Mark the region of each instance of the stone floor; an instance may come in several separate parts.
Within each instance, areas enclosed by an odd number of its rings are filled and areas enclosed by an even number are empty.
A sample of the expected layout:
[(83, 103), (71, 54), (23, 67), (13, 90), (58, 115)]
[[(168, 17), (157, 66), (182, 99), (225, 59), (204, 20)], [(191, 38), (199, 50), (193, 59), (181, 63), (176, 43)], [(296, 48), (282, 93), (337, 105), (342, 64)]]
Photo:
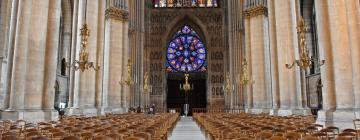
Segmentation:
[(205, 136), (204, 132), (202, 132), (200, 128), (192, 118), (193, 117), (181, 117), (181, 118), (177, 123), (173, 131), (169, 137), (168, 139), (171, 140), (207, 140), (206, 136)]

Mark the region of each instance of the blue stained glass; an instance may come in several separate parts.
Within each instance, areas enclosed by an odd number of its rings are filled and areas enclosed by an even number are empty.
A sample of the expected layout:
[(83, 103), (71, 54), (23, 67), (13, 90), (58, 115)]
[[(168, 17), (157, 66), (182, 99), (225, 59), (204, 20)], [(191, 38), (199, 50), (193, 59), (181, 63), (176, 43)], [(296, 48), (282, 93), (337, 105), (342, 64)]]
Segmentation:
[(206, 71), (206, 51), (205, 46), (201, 40), (198, 35), (190, 26), (186, 25), (185, 25), (177, 32), (176, 32), (172, 39), (169, 43), (167, 54), (167, 70), (173, 72), (187, 72)]

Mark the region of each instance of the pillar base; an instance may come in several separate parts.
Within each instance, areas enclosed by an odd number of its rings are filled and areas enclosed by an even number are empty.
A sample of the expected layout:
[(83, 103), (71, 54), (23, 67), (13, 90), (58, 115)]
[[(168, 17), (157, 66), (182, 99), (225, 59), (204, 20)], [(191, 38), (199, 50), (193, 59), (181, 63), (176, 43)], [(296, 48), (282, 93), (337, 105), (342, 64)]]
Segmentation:
[(318, 112), (318, 116), (316, 122), (316, 123), (321, 124), (325, 126), (335, 126), (341, 128), (339, 129), (354, 128), (353, 119), (355, 119), (355, 117), (360, 118), (360, 112), (352, 109), (338, 109), (336, 110), (321, 110)]
[(103, 110), (104, 113), (109, 113), (120, 114), (128, 112), (127, 111), (127, 109), (122, 107), (104, 107)]
[(269, 114), (270, 113), (270, 109), (266, 109), (262, 108), (264, 109), (258, 108), (260, 109), (254, 108), (250, 109), (248, 109), (248, 113), (255, 114), (259, 114), (264, 113)]
[(98, 109), (94, 107), (86, 108), (76, 108), (72, 107), (67, 109), (66, 110), (66, 115), (81, 115), (90, 116), (94, 116), (98, 115)]
[(278, 116), (278, 110), (280, 109), (270, 109), (269, 114), (269, 115)]
[(299, 109), (279, 109), (277, 110), (277, 114), (278, 116), (282, 116), (297, 115), (309, 115), (311, 114), (311, 110), (307, 108), (301, 108)]
[(59, 117), (58, 111), (54, 109), (45, 110), (41, 109), (28, 109), (16, 110), (12, 110), (8, 109), (10, 110), (1, 110), (0, 112), (0, 116), (2, 120), (18, 120), (20, 119), (28, 121), (35, 121), (33, 122), (42, 121), (54, 121), (58, 120), (58, 115)]

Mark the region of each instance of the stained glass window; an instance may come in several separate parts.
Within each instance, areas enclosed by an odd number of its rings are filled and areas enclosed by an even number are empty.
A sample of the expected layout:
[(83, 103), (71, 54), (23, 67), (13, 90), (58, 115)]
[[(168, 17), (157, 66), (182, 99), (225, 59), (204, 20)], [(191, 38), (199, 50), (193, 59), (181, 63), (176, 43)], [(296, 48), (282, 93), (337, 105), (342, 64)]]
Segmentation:
[(175, 7), (210, 7), (218, 7), (218, 0), (153, 0), (153, 3), (154, 7), (166, 7), (170, 8)]
[(168, 72), (199, 72), (206, 71), (206, 51), (204, 43), (201, 40), (197, 33), (188, 25), (184, 25), (178, 32), (176, 32), (172, 39), (169, 43), (167, 49), (167, 62), (166, 66)]

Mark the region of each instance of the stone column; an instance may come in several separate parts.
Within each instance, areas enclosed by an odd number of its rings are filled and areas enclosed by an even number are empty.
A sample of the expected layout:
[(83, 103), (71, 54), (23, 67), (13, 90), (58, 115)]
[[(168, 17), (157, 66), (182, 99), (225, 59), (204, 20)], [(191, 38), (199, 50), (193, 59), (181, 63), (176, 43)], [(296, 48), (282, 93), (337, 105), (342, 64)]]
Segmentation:
[(358, 2), (354, 0), (350, 0), (346, 1), (346, 9), (348, 21), (348, 23), (349, 29), (348, 27), (349, 35), (350, 47), (352, 59), (353, 80), (352, 82), (354, 94), (354, 99), (355, 103), (354, 108), (357, 113), (356, 116), (360, 118), (360, 66), (360, 39), (359, 41), (360, 35), (360, 1)]
[(123, 27), (128, 23), (128, 11), (124, 9), (120, 9), (116, 7), (111, 7), (106, 10), (106, 27), (105, 44), (104, 63), (105, 61), (104, 68), (104, 82), (103, 86), (104, 88), (103, 92), (107, 99), (107, 105), (106, 112), (122, 112), (124, 108), (121, 108), (121, 86), (123, 86), (118, 83), (125, 79), (121, 74), (125, 68), (126, 72), (126, 66), (123, 62), (127, 62), (127, 58), (122, 55), (125, 52), (123, 52), (127, 47), (124, 42), (128, 39), (128, 35), (125, 34), (127, 29)]
[(99, 1), (99, 11), (98, 16), (99, 20), (97, 21), (98, 23), (98, 27), (96, 31), (98, 35), (97, 39), (98, 39), (97, 43), (96, 54), (96, 60), (98, 65), (101, 66), (99, 70), (97, 71), (96, 72), (96, 81), (95, 86), (96, 84), (95, 93), (95, 99), (96, 97), (95, 106), (98, 111), (97, 115), (105, 115), (104, 109), (103, 108), (105, 97), (103, 94), (103, 85), (104, 65), (104, 58), (105, 38), (105, 23), (103, 19), (105, 19), (106, 1)]
[[(245, 20), (245, 47), (244, 51), (245, 53), (244, 57), (247, 59), (248, 65), (249, 66), (251, 65), (251, 40), (250, 36), (251, 32), (250, 33), (251, 29), (250, 19), (248, 18), (243, 19)], [(242, 85), (243, 91), (244, 94), (246, 98), (246, 102), (245, 107), (248, 111), (250, 109), (253, 107), (253, 99), (252, 92), (253, 94), (252, 86), (250, 85)], [(248, 75), (251, 76), (252, 74), (252, 68), (253, 67), (248, 67)]]
[(13, 1), (11, 0), (3, 0), (1, 1), (0, 2), (0, 107), (1, 109), (5, 109), (8, 107), (7, 94), (6, 90), (7, 86), (6, 84), (7, 80), (7, 70), (9, 65), (7, 60), (8, 56), (7, 51), (8, 53), (9, 41), (14, 31), (10, 31), (11, 25), (12, 5)]
[(250, 47), (248, 48), (250, 52), (250, 57), (249, 61), (251, 62), (249, 66), (251, 67), (252, 71), (252, 75), (249, 77), (256, 82), (252, 86), (253, 90), (251, 94), (253, 95), (253, 108), (250, 112), (255, 113), (267, 112), (269, 111), (271, 99), (269, 95), (271, 94), (269, 65), (270, 63), (270, 53), (268, 41), (268, 29), (267, 8), (263, 5), (255, 5), (247, 8), (245, 12), (246, 17), (250, 22), (250, 27), (246, 26), (244, 28), (250, 28), (250, 33), (245, 35), (250, 37)]
[(10, 102), (10, 93), (13, 68), (14, 52), (14, 47), (15, 41), (16, 31), (18, 12), (18, 5), (19, 1), (17, 0), (13, 0), (11, 4), (11, 13), (10, 24), (10, 28), (8, 33), (9, 37), (7, 41), (8, 42), (7, 49), (7, 68), (4, 70), (2, 71), (6, 71), (6, 78), (4, 75), (4, 88), (5, 86), (4, 92), (6, 95), (4, 101), (4, 109), (9, 108)]
[(231, 83), (234, 87), (230, 97), (232, 102), (230, 106), (232, 108), (238, 109), (242, 105), (239, 105), (243, 103), (243, 99), (241, 97), (242, 92), (241, 91), (241, 87), (239, 83), (241, 70), (241, 64), (243, 56), (242, 53), (242, 43), (243, 39), (241, 35), (242, 34), (241, 29), (242, 31), (242, 9), (243, 1), (241, 0), (232, 0), (227, 3), (228, 7), (228, 13), (229, 17), (228, 17), (229, 43), (229, 56), (230, 66), (229, 71), (230, 75)]
[(57, 115), (57, 111), (55, 109), (54, 111), (55, 88), (56, 74), (58, 54), (59, 41), (59, 36), (60, 28), (59, 30), (60, 23), (61, 1), (50, 1), (49, 4), (49, 12), (47, 30), (46, 44), (45, 53), (45, 63), (44, 76), (43, 97), (43, 105), (42, 103), (43, 109), (48, 110), (54, 114), (52, 115)]
[(145, 1), (143, 0), (134, 0), (130, 1), (130, 29), (134, 32), (129, 35), (130, 41), (131, 56), (130, 59), (132, 60), (133, 66), (132, 76), (135, 82), (133, 86), (131, 86), (131, 91), (130, 95), (132, 95), (131, 100), (131, 106), (136, 106), (141, 105), (140, 101), (144, 93), (140, 90), (143, 86), (143, 74), (144, 76), (143, 67), (143, 63), (144, 37), (145, 39), (144, 33), (145, 27), (144, 22), (145, 16), (144, 18)]
[(329, 26), (329, 20), (328, 7), (326, 1), (328, 0), (319, 0), (315, 2), (317, 27), (318, 39), (320, 54), (320, 59), (324, 59), (326, 60), (326, 64), (321, 67), (321, 75), (323, 86), (322, 92), (323, 98), (323, 109), (324, 111), (328, 110), (332, 110), (335, 109), (336, 105), (335, 92), (334, 87), (334, 83), (333, 68), (334, 66), (331, 53), (331, 44), (330, 39), (331, 41)]
[[(324, 100), (324, 110), (319, 113), (318, 122), (328, 125), (334, 125), (343, 128), (352, 127), (352, 119), (355, 118), (353, 109), (355, 102), (354, 90), (356, 86), (354, 86), (357, 79), (356, 74), (358, 69), (353, 67), (353, 59), (358, 62), (358, 56), (356, 59), (357, 52), (353, 52), (354, 47), (358, 48), (358, 43), (357, 38), (351, 38), (354, 37), (358, 37), (357, 31), (359, 26), (356, 26), (356, 18), (348, 17), (357, 11), (349, 5), (354, 4), (349, 1), (328, 0), (330, 1), (322, 1), (323, 3), (317, 2), (321, 16), (326, 15), (324, 19), (320, 18), (320, 23), (327, 25), (328, 28), (320, 28), (321, 33), (327, 33), (326, 30), (330, 31), (329, 36), (325, 35), (326, 39), (329, 43), (328, 46), (323, 46), (323, 54), (326, 60), (326, 64), (321, 68), (325, 73), (323, 74), (328, 74), (332, 81), (330, 84), (324, 80), (324, 85), (323, 96), (327, 99), (333, 99), (331, 100)], [(328, 92), (335, 92), (335, 94), (328, 95)], [(336, 111), (330, 109), (335, 105)], [(332, 67), (325, 66), (329, 62)], [(358, 64), (354, 65), (358, 67)], [(332, 86), (332, 88), (327, 86)]]
[[(73, 13), (72, 26), (74, 29), (72, 29), (72, 35), (70, 53), (70, 60), (67, 62), (74, 63), (76, 56), (78, 55), (76, 51), (77, 42), (78, 34), (78, 29), (74, 27), (78, 27), (78, 15), (80, 11), (79, 10), (79, 0), (75, 0), (73, 4), (74, 5), (73, 9)], [(77, 98), (77, 94), (75, 94), (79, 92), (75, 92), (75, 86), (77, 82), (74, 80), (78, 77), (75, 74), (75, 70), (72, 68), (68, 68), (69, 70), (70, 75), (69, 78), (69, 104), (68, 106), (70, 110), (73, 108), (77, 108), (77, 104), (76, 102)]]
[[(49, 30), (54, 28), (49, 24), (59, 25), (59, 17), (57, 11), (60, 6), (60, 2), (50, 2), (49, 0), (40, 2), (34, 2), (29, 0), (27, 1), (19, 1), (18, 13), (15, 39), (13, 68), (11, 80), (10, 95), (10, 102), (9, 109), (1, 113), (2, 119), (21, 119), (33, 121), (42, 120), (53, 120), (57, 118), (57, 113), (51, 111), (43, 110), (48, 108), (53, 105), (50, 100), (54, 100), (48, 93), (43, 90), (50, 87), (44, 86), (45, 80), (53, 79), (53, 83), (55, 83), (55, 78), (44, 76), (56, 72), (56, 58), (53, 66), (46, 62), (46, 53), (56, 53), (58, 44), (52, 41), (58, 38), (59, 33), (55, 31), (50, 32)], [(55, 59), (53, 58), (49, 58), (49, 62)], [(44, 101), (50, 101), (49, 103)]]
[(270, 56), (271, 64), (270, 68), (271, 74), (271, 86), (272, 92), (271, 90), (272, 100), (272, 109), (270, 114), (272, 114), (276, 115), (280, 105), (279, 86), (279, 81), (278, 62), (277, 45), (276, 28), (275, 9), (274, 1), (270, 0), (269, 0), (267, 4), (268, 4), (268, 10), (269, 24), (269, 28)]
[[(75, 108), (70, 109), (69, 114), (74, 114), (97, 115), (97, 109), (95, 108), (96, 98), (96, 72), (91, 68), (82, 72), (79, 70), (75, 71), (74, 88), (74, 103)], [(78, 17), (77, 27), (73, 30), (81, 30), (83, 23), (87, 23), (90, 31), (90, 35), (88, 41), (88, 48), (89, 56), (88, 61), (93, 62), (95, 66), (98, 66), (97, 61), (97, 50), (98, 38), (99, 34), (97, 34), (99, 26), (98, 20), (104, 20), (99, 18), (99, 5), (100, 1), (93, 1), (79, 0)], [(76, 45), (72, 47), (76, 47), (75, 60), (80, 60), (78, 55), (80, 50), (80, 40), (81, 38), (79, 34), (73, 34), (77, 36)], [(84, 6), (87, 6), (86, 10), (86, 22), (85, 19), (85, 10)]]
[(297, 26), (296, 18), (296, 14), (295, 1), (280, 0), (278, 1), (274, 1), (275, 20), (276, 22), (275, 28), (281, 31), (276, 31), (277, 45), (277, 51), (278, 67), (279, 79), (278, 77), (279, 85), (279, 90), (280, 104), (279, 115), (302, 114), (309, 114), (308, 110), (302, 110), (301, 98), (302, 92), (301, 94), (300, 72), (299, 67), (295, 65), (293, 69), (287, 69), (284, 65), (288, 63), (292, 64), (298, 55), (298, 39), (296, 31), (296, 24)]

